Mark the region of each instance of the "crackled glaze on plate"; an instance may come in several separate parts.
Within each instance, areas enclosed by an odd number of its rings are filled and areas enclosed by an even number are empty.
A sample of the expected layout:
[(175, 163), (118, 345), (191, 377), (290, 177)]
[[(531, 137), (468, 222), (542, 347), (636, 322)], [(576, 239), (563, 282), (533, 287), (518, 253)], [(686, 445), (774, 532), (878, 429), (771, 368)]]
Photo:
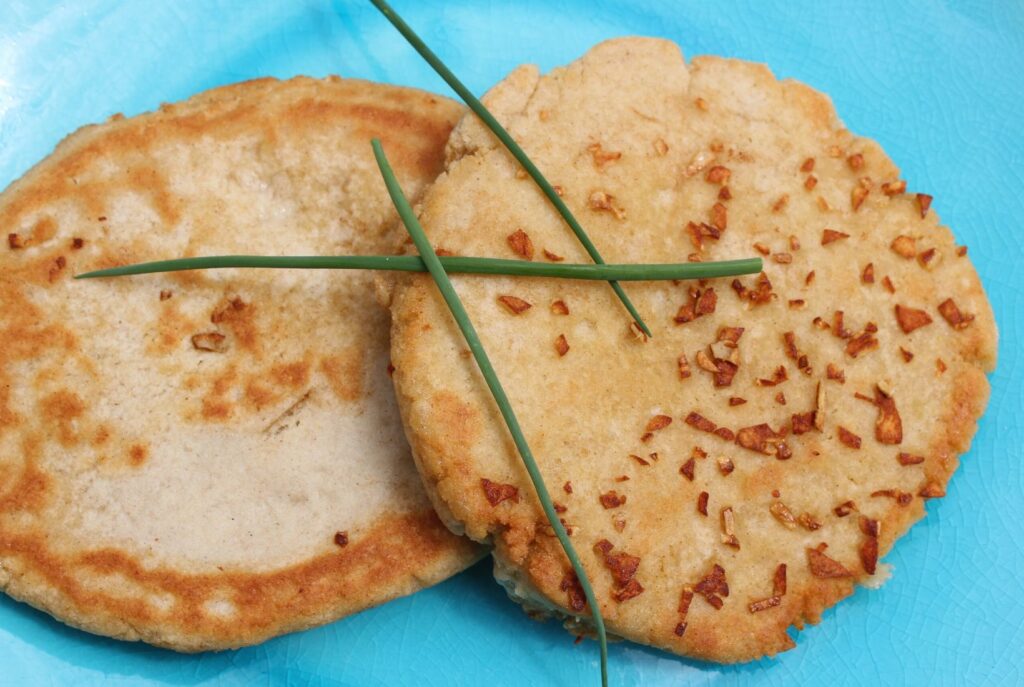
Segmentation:
[[(988, 412), (943, 501), (929, 503), (929, 514), (887, 557), (895, 576), (879, 591), (861, 590), (799, 636), (799, 647), (775, 659), (731, 668), (695, 663), (624, 643), (611, 648), (611, 679), (615, 685), (967, 684), (1014, 685), (1024, 681), (1024, 540), (1024, 438), (1021, 341), (1024, 286), (1020, 224), (1024, 215), (1024, 4), (941, 2), (835, 4), (743, 1), (731, 3), (665, 2), (396, 2), (397, 8), (478, 94), (520, 62), (533, 61), (545, 69), (570, 61), (600, 39), (623, 34), (659, 35), (679, 41), (686, 55), (710, 53), (767, 62), (776, 74), (799, 79), (831, 95), (842, 118), (855, 132), (878, 140), (915, 188), (935, 195), (934, 208), (969, 249), (995, 309), (1002, 344)], [(120, 111), (131, 115), (213, 86), (258, 76), (335, 73), (449, 92), (444, 85), (367, 2), (344, 0), (178, 2), (97, 0), (69, 2), (10, 0), (0, 3), (0, 187), (15, 179), (73, 129)], [(86, 635), (0, 596), (0, 684), (433, 685), (594, 685), (597, 680), (597, 651), (592, 642), (575, 645), (559, 627), (531, 622), (493, 583), (486, 563), (440, 586), (334, 624), (237, 652), (186, 656)]]

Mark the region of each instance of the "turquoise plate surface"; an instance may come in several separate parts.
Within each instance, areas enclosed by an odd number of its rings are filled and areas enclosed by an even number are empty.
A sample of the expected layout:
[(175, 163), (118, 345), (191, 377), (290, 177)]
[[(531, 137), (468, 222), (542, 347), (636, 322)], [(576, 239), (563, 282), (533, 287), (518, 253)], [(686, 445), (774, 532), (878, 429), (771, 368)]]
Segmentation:
[[(544, 70), (571, 61), (599, 40), (631, 33), (675, 39), (687, 55), (708, 53), (765, 62), (780, 76), (797, 78), (831, 95), (843, 120), (854, 132), (879, 140), (914, 188), (935, 195), (934, 207), (969, 250), (995, 308), (1002, 344), (988, 413), (945, 498), (930, 503), (928, 516), (886, 557), (896, 575), (879, 591), (862, 590), (826, 614), (822, 624), (799, 633), (797, 648), (773, 660), (726, 667), (687, 661), (624, 642), (611, 647), (612, 685), (1024, 685), (1024, 396), (1024, 318), (1024, 4), (1017, 0), (832, 3), (753, 0), (735, 2), (661, 1), (402, 2), (395, 6), (477, 94), (521, 62), (537, 62)], [(78, 126), (121, 112), (132, 115), (222, 84), (260, 76), (341, 74), (451, 93), (369, 3), (352, 0), (211, 0), (188, 2), (173, 0), (0, 0), (0, 188), (13, 181)], [(597, 685), (598, 655), (594, 642), (577, 644), (555, 624), (534, 623), (504, 597), (484, 563), (435, 588), (333, 624), (239, 651), (189, 656), (87, 635), (0, 595), (0, 685), (303, 685), (404, 686)]]

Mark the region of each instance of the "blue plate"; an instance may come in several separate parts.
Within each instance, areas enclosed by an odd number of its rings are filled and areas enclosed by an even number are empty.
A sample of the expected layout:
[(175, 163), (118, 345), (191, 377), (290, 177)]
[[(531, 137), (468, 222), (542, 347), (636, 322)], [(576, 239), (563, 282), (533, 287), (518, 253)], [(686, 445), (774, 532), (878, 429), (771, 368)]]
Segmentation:
[[(395, 5), (478, 94), (520, 62), (531, 61), (546, 69), (571, 61), (600, 39), (631, 33), (674, 38), (688, 55), (709, 53), (765, 62), (780, 76), (794, 77), (830, 94), (850, 129), (880, 141), (914, 187), (935, 194), (934, 208), (968, 247), (993, 303), (1003, 340), (988, 413), (951, 486), (950, 497), (929, 503), (929, 513), (885, 560), (895, 565), (895, 576), (880, 591), (861, 590), (799, 636), (799, 647), (773, 660), (728, 667), (690, 662), (623, 642), (610, 649), (613, 685), (1024, 684), (1024, 451), (1022, 328), (1024, 173), (1024, 4), (944, 1), (840, 3), (652, 1), (406, 2)], [(73, 129), (120, 111), (131, 115), (214, 86), (264, 75), (339, 74), (450, 92), (368, 2), (316, 0), (226, 0), (185, 3), (174, 0), (0, 0), (0, 187), (17, 178)], [(484, 563), (437, 587), (319, 629), (234, 652), (189, 656), (98, 638), (69, 628), (0, 594), (0, 685), (62, 684), (385, 685), (596, 685), (598, 654), (592, 641), (577, 645), (556, 625), (534, 623), (504, 597)]]

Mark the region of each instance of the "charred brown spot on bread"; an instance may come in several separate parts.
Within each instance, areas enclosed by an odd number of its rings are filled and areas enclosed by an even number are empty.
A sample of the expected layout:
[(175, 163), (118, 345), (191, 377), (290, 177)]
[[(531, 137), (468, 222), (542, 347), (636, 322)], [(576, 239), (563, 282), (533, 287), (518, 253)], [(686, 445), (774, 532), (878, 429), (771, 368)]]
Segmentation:
[(841, 503), (834, 508), (833, 511), (836, 517), (842, 518), (847, 516), (856, 510), (856, 506), (855, 502), (851, 500), (848, 500)]
[(740, 549), (740, 543), (735, 533), (735, 515), (732, 507), (725, 507), (720, 510), (721, 527), (722, 531), (721, 540), (724, 545), (737, 549)]
[(891, 498), (900, 506), (907, 506), (913, 501), (913, 494), (896, 489), (881, 489), (871, 492), (870, 497), (882, 497)]
[(748, 604), (748, 608), (751, 613), (755, 613), (779, 606), (781, 603), (781, 596), (773, 596), (761, 600), (753, 601)]
[(904, 333), (909, 333), (932, 322), (932, 318), (923, 310), (908, 307), (898, 304), (894, 306), (897, 322)]
[(636, 454), (630, 454), (629, 457), (642, 466), (646, 467), (650, 465), (649, 461)]
[(693, 586), (693, 592), (704, 597), (707, 602), (716, 610), (720, 610), (724, 604), (721, 598), (729, 596), (729, 587), (727, 582), (726, 571), (722, 566), (716, 563), (712, 567), (711, 571), (701, 579), (698, 583)]
[(797, 524), (797, 519), (787, 505), (780, 501), (775, 501), (769, 506), (769, 510), (773, 517), (781, 524), (788, 529), (792, 530), (796, 528)]
[(644, 588), (635, 578), (641, 561), (639, 557), (631, 555), (625, 552), (613, 553), (614, 546), (606, 539), (602, 539), (594, 545), (594, 552), (602, 558), (605, 566), (611, 574), (613, 582), (612, 597), (619, 603), (635, 597), (643, 592)]
[(782, 563), (777, 566), (773, 576), (773, 596), (782, 596), (786, 594), (787, 588), (787, 564)]
[(570, 310), (564, 300), (559, 299), (552, 302), (550, 307), (552, 314), (559, 315), (570, 315)]
[(916, 193), (916, 199), (921, 219), (925, 218), (932, 202), (933, 198), (930, 194)]
[(913, 259), (917, 253), (916, 241), (913, 237), (905, 235), (898, 235), (890, 244), (891, 250), (905, 259)]
[(725, 456), (719, 456), (716, 460), (720, 472), (723, 476), (727, 476), (733, 472), (735, 468), (733, 461), (729, 458)]
[(810, 512), (805, 512), (797, 517), (797, 522), (800, 526), (809, 531), (813, 531), (819, 529), (822, 525)]
[(148, 447), (142, 444), (133, 444), (129, 450), (129, 462), (134, 467), (140, 466), (145, 462), (149, 455), (149, 451)]
[(715, 165), (710, 168), (705, 175), (705, 180), (709, 183), (724, 186), (728, 184), (731, 174), (731, 170), (727, 167), (720, 165)]
[(828, 363), (826, 370), (826, 375), (827, 379), (839, 382), (840, 384), (844, 384), (846, 379), (844, 370), (833, 363)]
[(920, 252), (917, 256), (917, 260), (921, 267), (930, 270), (934, 268), (940, 261), (941, 255), (936, 248), (932, 247)]
[(668, 427), (672, 422), (672, 417), (660, 414), (652, 417), (647, 423), (645, 427), (645, 432), (654, 432)]
[(714, 432), (717, 427), (716, 423), (706, 418), (695, 411), (688, 414), (684, 421), (689, 425), (701, 431), (708, 432)]
[(952, 298), (948, 298), (938, 305), (938, 311), (951, 327), (957, 330), (965, 329), (975, 318), (974, 314), (966, 315), (963, 314)]
[(597, 142), (591, 144), (586, 148), (590, 152), (594, 166), (599, 171), (603, 171), (606, 166), (619, 160), (623, 156), (621, 151), (605, 151), (601, 143)]
[(697, 510), (701, 515), (706, 517), (708, 514), (708, 508), (709, 494), (707, 491), (703, 491), (698, 495), (697, 506)]
[(901, 466), (907, 466), (922, 464), (925, 460), (924, 456), (911, 454), (906, 452), (900, 452), (897, 456), (897, 460)]
[(334, 543), (339, 547), (345, 548), (349, 543), (349, 536), (347, 531), (337, 531), (333, 538)]
[(51, 283), (55, 282), (63, 271), (66, 266), (66, 258), (63, 256), (57, 256), (51, 264), (48, 270), (48, 281)]
[(880, 534), (881, 525), (879, 521), (865, 516), (861, 516), (859, 522), (859, 526), (865, 537), (858, 550), (859, 556), (864, 570), (867, 574), (874, 575), (876, 571), (879, 554), (879, 545), (878, 538)]
[(739, 279), (732, 280), (731, 286), (739, 298), (750, 302), (755, 305), (762, 305), (776, 298), (771, 282), (765, 273), (761, 272), (756, 279), (753, 289), (747, 289)]
[(525, 300), (512, 295), (500, 295), (497, 299), (500, 304), (504, 306), (507, 310), (513, 314), (518, 315), (524, 312), (532, 307), (532, 304)]
[(858, 182), (851, 192), (851, 206), (854, 212), (858, 211), (869, 195), (871, 190), (871, 180), (867, 177), (862, 177)]
[(205, 332), (193, 335), (191, 338), (192, 345), (195, 350), (208, 352), (223, 353), (229, 348), (229, 344), (225, 335), (215, 331), (213, 332)]
[(491, 506), (496, 506), (504, 501), (509, 500), (518, 503), (520, 499), (517, 487), (513, 485), (495, 482), (485, 478), (480, 479), (481, 488), (484, 492), (485, 497)]
[(716, 202), (712, 207), (710, 211), (710, 224), (712, 225), (721, 231), (725, 231), (728, 223), (728, 212), (726, 206), (720, 202)]
[(877, 348), (879, 344), (878, 340), (871, 331), (865, 331), (850, 339), (845, 349), (846, 353), (852, 358), (856, 358), (863, 353)]
[(853, 449), (860, 449), (862, 442), (861, 437), (842, 426), (838, 426), (837, 429), (839, 441), (843, 444)]
[(680, 595), (679, 605), (678, 603), (677, 611), (680, 617), (679, 623), (674, 627), (674, 633), (681, 638), (685, 632), (687, 625), (686, 619), (694, 596), (693, 588), (689, 585), (684, 585)]
[(826, 579), (852, 577), (852, 573), (844, 566), (839, 562), (826, 555), (824, 551), (827, 545), (823, 544), (819, 544), (818, 548), (810, 548), (806, 549), (809, 570), (813, 576)]
[(741, 428), (736, 432), (736, 443), (746, 449), (767, 455), (776, 455), (784, 438), (784, 434), (774, 431), (766, 422), (757, 425)]
[(823, 246), (845, 239), (849, 238), (850, 235), (844, 232), (834, 230), (829, 228), (825, 228), (822, 233), (821, 244)]
[(906, 191), (907, 183), (905, 180), (898, 180), (894, 181), (881, 183), (881, 189), (884, 195), (891, 196), (900, 195)]
[(773, 387), (788, 380), (788, 374), (785, 367), (780, 365), (773, 372), (771, 378), (759, 378), (755, 380), (755, 385), (762, 387)]
[(556, 351), (560, 358), (566, 355), (570, 349), (570, 347), (564, 334), (560, 334), (556, 339), (554, 345)]
[(939, 483), (935, 481), (930, 481), (922, 487), (918, 493), (919, 496), (927, 499), (944, 497), (946, 493), (944, 487)]
[(619, 495), (616, 490), (611, 490), (599, 495), (599, 501), (603, 508), (608, 509), (612, 509), (617, 508), (626, 503), (627, 499), (626, 495)]
[(586, 606), (586, 598), (584, 592), (577, 576), (574, 571), (569, 571), (564, 574), (559, 586), (560, 590), (566, 592), (567, 596), (567, 605), (570, 610), (578, 613), (583, 611)]
[(815, 421), (816, 411), (810, 411), (802, 413), (796, 413), (791, 416), (791, 430), (794, 435), (800, 435), (808, 432), (815, 428)]
[(689, 480), (692, 481), (694, 480), (696, 460), (692, 457), (681, 465), (679, 472)]
[(677, 367), (680, 379), (688, 379), (691, 375), (691, 369), (685, 353), (681, 353), (677, 361)]
[(869, 262), (863, 269), (861, 275), (861, 282), (865, 284), (873, 284), (875, 280), (874, 267), (873, 263)]
[(327, 380), (333, 394), (342, 401), (356, 401), (363, 397), (364, 391), (364, 361), (365, 355), (362, 347), (354, 345), (341, 350), (334, 355), (326, 356), (321, 359), (318, 366), (318, 370)]
[(564, 257), (549, 250), (545, 248), (542, 252), (546, 259), (552, 262), (561, 262), (565, 260)]
[(625, 210), (615, 203), (615, 197), (603, 190), (595, 190), (588, 196), (588, 207), (597, 212), (607, 212), (612, 214), (617, 220), (621, 220), (625, 218), (626, 214)]
[(507, 242), (512, 251), (517, 255), (527, 260), (532, 260), (534, 256), (534, 246), (532, 241), (527, 233), (521, 229), (517, 229), (507, 236)]
[(701, 289), (697, 288), (690, 290), (688, 302), (682, 305), (673, 319), (676, 324), (684, 324), (698, 318), (715, 312), (717, 304), (717, 295), (714, 288)]
[(878, 409), (878, 415), (875, 426), (876, 438), (880, 443), (889, 445), (901, 443), (903, 438), (902, 421), (894, 400), (890, 394), (883, 392), (881, 385), (876, 385), (874, 403)]

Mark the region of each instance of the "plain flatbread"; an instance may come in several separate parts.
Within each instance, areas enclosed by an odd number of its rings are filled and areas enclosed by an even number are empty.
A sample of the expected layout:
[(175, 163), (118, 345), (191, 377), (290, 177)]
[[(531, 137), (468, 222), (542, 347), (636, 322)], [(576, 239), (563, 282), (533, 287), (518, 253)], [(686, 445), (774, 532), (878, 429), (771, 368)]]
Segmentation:
[(235, 647), (333, 620), (443, 580), (479, 557), (479, 546), (448, 533), (429, 505), (404, 442), (388, 374), (388, 315), (375, 300), (372, 273), (228, 270), (75, 282), (72, 275), (101, 267), (189, 255), (383, 253), (396, 247), (395, 216), (373, 159), (370, 138), (381, 138), (407, 191), (418, 194), (442, 168), (443, 145), (463, 109), (449, 100), (418, 91), (352, 80), (299, 78), (284, 82), (267, 79), (219, 88), (153, 113), (84, 128), (0, 196), (0, 221), (5, 239), (0, 251), (0, 588), (72, 625), (105, 635), (187, 651)]
[[(942, 495), (988, 399), (986, 373), (995, 365), (996, 333), (992, 313), (972, 264), (928, 206), (930, 198), (907, 192), (898, 171), (877, 144), (844, 131), (827, 97), (797, 82), (776, 80), (763, 65), (702, 56), (686, 65), (674, 43), (651, 39), (622, 39), (600, 44), (576, 62), (541, 78), (534, 66), (517, 68), (484, 100), (563, 195), (609, 262), (664, 262), (765, 256), (765, 278), (625, 285), (655, 336), (645, 342), (606, 284), (461, 276), (454, 280), (495, 364), (600, 599), (611, 633), (680, 654), (723, 662), (749, 660), (793, 647), (787, 628), (810, 622), (860, 584), (880, 584), (888, 569), (876, 561), (925, 510), (925, 499)], [(531, 609), (567, 615), (584, 627), (589, 613), (488, 392), (429, 278), (403, 276), (393, 296), (392, 358), (403, 421), (425, 480), (449, 526), (495, 545), (495, 573), (514, 597)], [(452, 133), (446, 170), (422, 201), (421, 218), (432, 243), (455, 254), (588, 261), (572, 234), (495, 139), (469, 116)]]

